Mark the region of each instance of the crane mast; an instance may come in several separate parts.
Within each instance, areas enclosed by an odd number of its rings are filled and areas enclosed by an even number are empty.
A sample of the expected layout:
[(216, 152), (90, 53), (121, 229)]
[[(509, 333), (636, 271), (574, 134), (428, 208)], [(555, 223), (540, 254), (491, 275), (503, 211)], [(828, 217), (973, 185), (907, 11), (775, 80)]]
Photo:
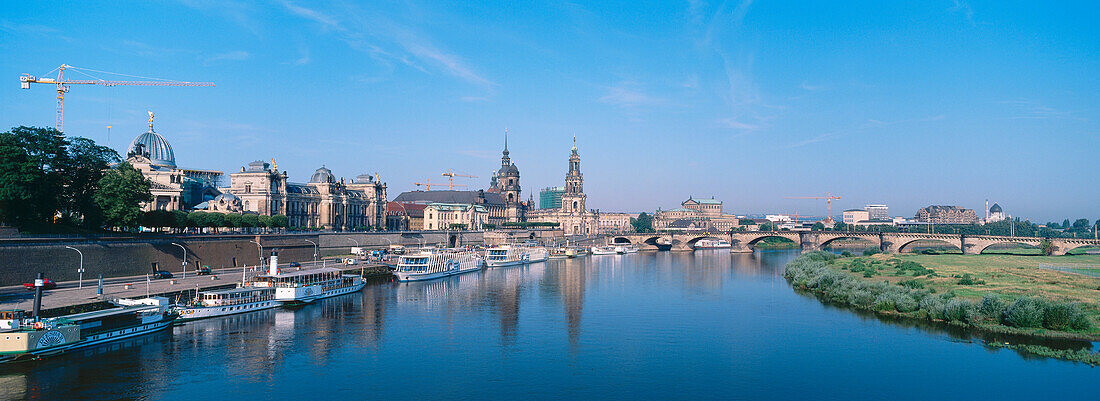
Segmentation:
[(828, 215), (826, 216), (828, 219), (832, 219), (831, 208), (831, 204), (832, 200), (840, 200), (842, 196), (832, 196), (831, 193), (827, 193), (826, 196), (811, 196), (789, 197), (785, 197), (785, 199), (814, 199), (818, 200), (823, 199), (827, 201), (827, 211)]
[(116, 86), (215, 86), (213, 82), (196, 82), (161, 80), (137, 81), (126, 81), (95, 79), (85, 80), (78, 80), (66, 79), (64, 74), (67, 69), (77, 71), (82, 70), (69, 65), (63, 64), (57, 68), (57, 78), (41, 77), (23, 73), (20, 77), (20, 89), (30, 89), (30, 83), (51, 84), (56, 86), (56, 130), (63, 133), (63, 110), (64, 96), (69, 90), (68, 85), (91, 85)]

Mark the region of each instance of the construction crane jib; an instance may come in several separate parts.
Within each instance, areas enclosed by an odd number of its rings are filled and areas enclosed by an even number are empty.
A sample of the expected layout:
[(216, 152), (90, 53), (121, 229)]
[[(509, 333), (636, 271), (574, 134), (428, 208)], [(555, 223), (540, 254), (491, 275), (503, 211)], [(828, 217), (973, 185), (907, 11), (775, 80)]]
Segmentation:
[(784, 197), (787, 199), (818, 199), (816, 200), (825, 199), (827, 202), (827, 211), (828, 215), (826, 217), (832, 219), (831, 206), (832, 200), (840, 200), (842, 196), (832, 196), (831, 193), (827, 193), (826, 196), (811, 196), (789, 197)]
[(125, 80), (84, 79), (78, 80), (65, 78), (64, 74), (66, 70), (76, 71), (93, 78), (95, 77), (81, 70), (118, 75), (126, 75), (88, 69), (83, 69), (64, 64), (57, 68), (57, 78), (43, 77), (38, 77), (28, 74), (21, 74), (20, 79), (20, 89), (29, 89), (31, 83), (48, 84), (56, 85), (56, 128), (58, 132), (63, 132), (63, 106), (64, 94), (69, 90), (68, 85), (91, 85), (116, 86), (215, 86), (213, 82), (197, 82), (162, 80), (158, 80), (154, 78), (138, 77), (152, 80)]

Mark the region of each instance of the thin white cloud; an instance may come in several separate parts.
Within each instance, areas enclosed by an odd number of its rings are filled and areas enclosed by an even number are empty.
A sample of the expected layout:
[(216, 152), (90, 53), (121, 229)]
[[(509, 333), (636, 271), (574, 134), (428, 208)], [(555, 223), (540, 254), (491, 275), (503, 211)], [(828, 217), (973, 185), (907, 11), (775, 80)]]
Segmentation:
[(476, 72), (460, 57), (444, 50), (435, 44), (430, 38), (377, 13), (370, 13), (350, 8), (342, 10), (338, 15), (307, 7), (287, 1), (282, 1), (284, 8), (293, 15), (315, 22), (327, 31), (333, 32), (337, 38), (346, 43), (354, 49), (365, 52), (378, 60), (397, 62), (427, 73), (426, 66), (486, 88), (492, 88), (498, 84)]
[(606, 94), (598, 99), (601, 102), (621, 107), (626, 107), (630, 108), (642, 106), (660, 105), (666, 103), (665, 99), (647, 94), (638, 88), (636, 83), (630, 82), (624, 82), (615, 86), (607, 88)]
[(234, 51), (230, 52), (222, 53), (211, 56), (205, 58), (205, 63), (211, 63), (221, 61), (241, 61), (248, 60), (251, 56), (250, 52), (244, 51)]

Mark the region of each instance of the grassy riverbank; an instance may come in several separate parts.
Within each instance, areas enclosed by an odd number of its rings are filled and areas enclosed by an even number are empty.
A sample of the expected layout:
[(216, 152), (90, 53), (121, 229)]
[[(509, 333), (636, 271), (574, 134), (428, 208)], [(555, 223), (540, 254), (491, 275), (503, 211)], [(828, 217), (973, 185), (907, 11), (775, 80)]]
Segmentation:
[[(1100, 340), (1100, 279), (1038, 268), (1038, 263), (1055, 263), (1100, 264), (1100, 257), (1049, 258), (1005, 255), (921, 255), (842, 257), (822, 252), (815, 252), (801, 256), (786, 267), (785, 277), (795, 288), (813, 293), (825, 301), (885, 315), (941, 322), (982, 332), (1021, 335), (1036, 338), (1055, 338)], [(1016, 349), (1030, 353), (1095, 364), (1100, 363), (1100, 356), (1089, 351), (1066, 351), (1037, 346)]]

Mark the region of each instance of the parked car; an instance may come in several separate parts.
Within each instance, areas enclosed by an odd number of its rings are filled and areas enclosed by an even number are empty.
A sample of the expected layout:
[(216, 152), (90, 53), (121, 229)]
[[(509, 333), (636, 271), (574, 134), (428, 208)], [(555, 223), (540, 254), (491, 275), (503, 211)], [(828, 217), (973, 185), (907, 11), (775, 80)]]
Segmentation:
[(204, 275), (208, 275), (212, 274), (212, 271), (210, 267), (205, 265), (201, 267), (196, 269), (195, 273), (200, 276)]
[(295, 268), (300, 268), (301, 266), (301, 264), (297, 262), (291, 262), (289, 265), (290, 267)]
[(160, 270), (153, 272), (152, 278), (157, 279), (161, 279), (172, 278), (174, 277), (172, 273), (168, 271)]
[(348, 265), (354, 265), (358, 263), (357, 259), (352, 258), (348, 258), (345, 260), (345, 264)]
[[(56, 288), (57, 284), (53, 280), (46, 278), (43, 283), (42, 290), (47, 290)], [(33, 281), (28, 283), (24, 283), (23, 285), (26, 290), (32, 291), (36, 290)]]

